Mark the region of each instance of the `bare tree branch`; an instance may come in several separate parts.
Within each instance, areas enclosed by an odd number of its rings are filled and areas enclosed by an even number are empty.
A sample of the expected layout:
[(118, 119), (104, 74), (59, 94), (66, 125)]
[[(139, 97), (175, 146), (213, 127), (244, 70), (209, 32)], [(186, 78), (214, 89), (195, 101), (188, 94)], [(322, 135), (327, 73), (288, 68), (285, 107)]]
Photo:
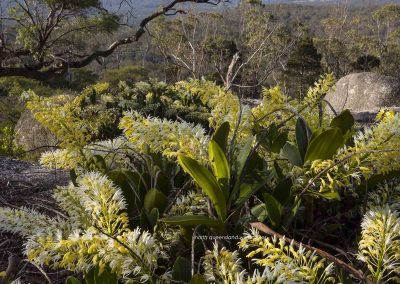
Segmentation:
[[(138, 41), (145, 33), (147, 25), (152, 21), (161, 16), (165, 16), (174, 15), (178, 13), (182, 14), (184, 11), (176, 8), (177, 4), (189, 3), (202, 4), (217, 5), (222, 2), (229, 2), (229, 0), (174, 0), (167, 5), (162, 7), (157, 11), (142, 20), (132, 36), (120, 39), (112, 43), (105, 50), (97, 50), (86, 56), (72, 59), (63, 57), (69, 52), (55, 56), (53, 54), (54, 61), (45, 63), (43, 58), (40, 58), (37, 63), (31, 65), (27, 65), (15, 67), (14, 66), (8, 67), (0, 66), (0, 77), (11, 76), (23, 76), (41, 80), (45, 80), (52, 76), (65, 73), (68, 69), (81, 68), (86, 66), (102, 57), (107, 57), (114, 53), (116, 49), (121, 46), (130, 44)], [(21, 9), (28, 15), (31, 22), (35, 26), (39, 36), (38, 45), (34, 50), (40, 54), (48, 45), (50, 35), (58, 24), (62, 16), (60, 9), (64, 10), (64, 7), (54, 7), (60, 12), (50, 12), (46, 27), (43, 27), (38, 14), (37, 7), (33, 9), (33, 13), (28, 4), (25, 0), (24, 0), (25, 6), (19, 3)], [(16, 52), (10, 50), (6, 53), (0, 52), (0, 61), (6, 57), (16, 57), (33, 54), (31, 51), (23, 50)], [(54, 41), (49, 44), (52, 45)]]

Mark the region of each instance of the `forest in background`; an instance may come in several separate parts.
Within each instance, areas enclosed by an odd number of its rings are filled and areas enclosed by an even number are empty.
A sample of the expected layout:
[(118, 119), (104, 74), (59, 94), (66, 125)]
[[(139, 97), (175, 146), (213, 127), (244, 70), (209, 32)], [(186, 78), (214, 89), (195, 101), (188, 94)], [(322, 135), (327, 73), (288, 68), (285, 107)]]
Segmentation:
[[(60, 76), (47, 81), (43, 80), (36, 81), (22, 78), (2, 78), (0, 88), (2, 106), (7, 114), (2, 113), (1, 124), (15, 123), (21, 110), (19, 107), (9, 109), (7, 105), (16, 103), (13, 97), (18, 96), (25, 88), (38, 88), (43, 95), (54, 93), (58, 89), (77, 91), (81, 90), (88, 84), (100, 81), (112, 81), (114, 85), (120, 80), (139, 81), (151, 78), (171, 83), (188, 78), (204, 78), (214, 81), (228, 89), (233, 89), (246, 97), (259, 98), (261, 88), (280, 84), (291, 94), (304, 94), (307, 89), (321, 74), (333, 72), (337, 79), (354, 72), (373, 71), (389, 76), (398, 77), (400, 60), (400, 33), (399, 29), (400, 9), (397, 4), (379, 5), (374, 4), (360, 5), (347, 1), (324, 5), (272, 4), (264, 4), (258, 1), (243, 1), (238, 5), (224, 4), (223, 8), (208, 8), (206, 12), (190, 9), (187, 15), (176, 15), (151, 23), (142, 40), (134, 44), (121, 47), (114, 53), (80, 69), (69, 69)], [(93, 36), (88, 40), (84, 39), (85, 33), (72, 33), (69, 40), (81, 43), (77, 46), (71, 45), (71, 53), (109, 45), (113, 40), (133, 33), (135, 24), (114, 26), (111, 17), (104, 25), (106, 36)], [(125, 7), (121, 19), (131, 19), (134, 12)], [(6, 35), (10, 21), (3, 21), (1, 27)]]

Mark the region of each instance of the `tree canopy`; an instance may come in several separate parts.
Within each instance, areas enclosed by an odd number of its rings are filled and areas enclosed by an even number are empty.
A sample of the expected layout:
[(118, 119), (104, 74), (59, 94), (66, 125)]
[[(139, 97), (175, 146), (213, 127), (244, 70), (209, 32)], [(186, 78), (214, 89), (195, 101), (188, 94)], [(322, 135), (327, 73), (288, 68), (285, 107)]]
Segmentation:
[[(148, 23), (159, 17), (186, 13), (178, 6), (182, 3), (209, 4), (216, 5), (226, 0), (175, 0), (166, 5), (162, 6), (156, 11), (142, 20), (128, 36), (115, 39), (111, 35), (121, 27), (128, 25), (117, 12), (104, 8), (100, 0), (11, 0), (7, 11), (0, 16), (0, 76), (23, 76), (42, 80), (57, 74), (62, 74), (73, 68), (82, 68), (97, 60), (110, 56), (118, 47), (137, 42), (145, 32)], [(112, 41), (100, 40), (104, 44), (93, 42), (94, 38), (114, 39)]]

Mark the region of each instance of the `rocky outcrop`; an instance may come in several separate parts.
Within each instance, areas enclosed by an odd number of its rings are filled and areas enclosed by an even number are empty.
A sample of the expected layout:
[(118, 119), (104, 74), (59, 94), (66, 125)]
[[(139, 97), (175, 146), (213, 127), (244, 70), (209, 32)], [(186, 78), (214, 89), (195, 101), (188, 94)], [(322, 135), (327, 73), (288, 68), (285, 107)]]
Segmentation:
[(336, 84), (333, 90), (325, 98), (338, 113), (348, 108), (353, 113), (376, 113), (382, 108), (393, 108), (400, 107), (400, 82), (398, 79), (368, 72), (366, 73), (357, 73), (348, 75), (340, 79)]
[(38, 149), (38, 151), (42, 151), (46, 150), (46, 146), (53, 146), (57, 145), (57, 139), (49, 130), (44, 127), (37, 121), (29, 110), (26, 110), (21, 116), (15, 128), (15, 141), (17, 145), (22, 147), (26, 151), (30, 151), (34, 149)]

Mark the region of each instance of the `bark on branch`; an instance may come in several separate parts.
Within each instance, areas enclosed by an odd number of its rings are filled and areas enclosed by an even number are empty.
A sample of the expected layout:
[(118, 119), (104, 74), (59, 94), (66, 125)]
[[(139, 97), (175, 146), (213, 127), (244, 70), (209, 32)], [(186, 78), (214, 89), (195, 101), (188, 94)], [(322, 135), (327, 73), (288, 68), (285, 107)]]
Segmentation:
[(178, 4), (187, 3), (204, 4), (217, 5), (223, 2), (229, 2), (229, 0), (175, 0), (162, 7), (156, 12), (145, 18), (141, 21), (136, 31), (132, 36), (120, 39), (112, 43), (106, 49), (94, 51), (89, 55), (73, 60), (68, 60), (61, 57), (56, 57), (53, 63), (48, 68), (44, 63), (39, 63), (33, 66), (13, 67), (0, 67), (0, 77), (13, 76), (22, 76), (40, 80), (45, 80), (57, 74), (63, 74), (69, 69), (74, 69), (83, 68), (99, 58), (110, 56), (118, 47), (136, 42), (145, 34), (146, 28), (149, 23), (159, 17), (173, 15), (178, 11), (180, 13), (184, 12), (175, 8)]

